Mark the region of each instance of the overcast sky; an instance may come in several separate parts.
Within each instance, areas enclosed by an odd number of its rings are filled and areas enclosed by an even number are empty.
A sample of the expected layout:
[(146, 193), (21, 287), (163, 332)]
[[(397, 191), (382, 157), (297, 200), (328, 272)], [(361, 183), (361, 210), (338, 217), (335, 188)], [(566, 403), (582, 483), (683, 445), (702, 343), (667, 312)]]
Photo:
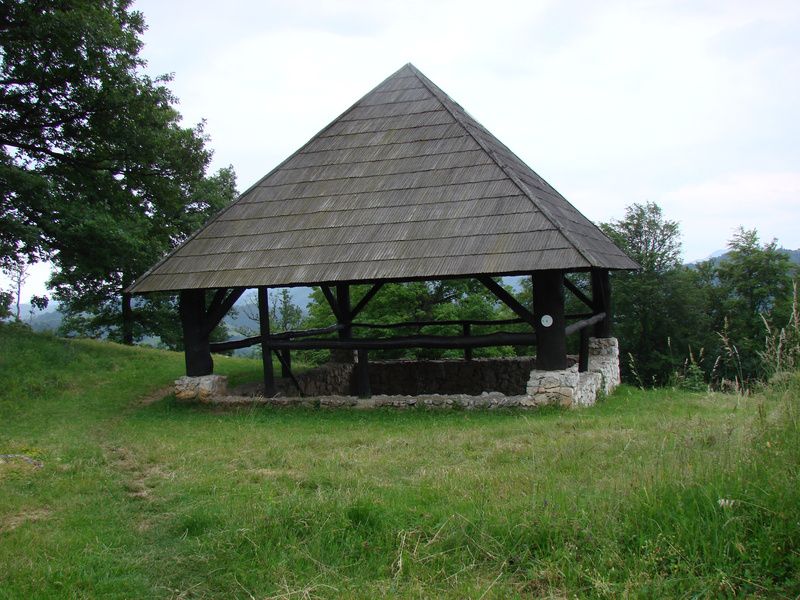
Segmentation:
[(135, 4), (147, 21), (144, 54), (152, 74), (174, 73), (173, 88), (187, 126), (204, 119), (214, 153), (213, 169), (233, 164), (242, 192), (367, 92), (407, 62), (411, 62), (468, 111), (586, 215), (596, 222), (622, 218), (626, 205), (653, 200), (682, 227), (685, 260), (701, 259), (726, 245), (736, 227), (757, 228), (763, 240), (777, 239), (783, 247), (800, 248), (800, 1), (594, 2), (405, 0), (401, 2), (356, 1), (138, 0)]

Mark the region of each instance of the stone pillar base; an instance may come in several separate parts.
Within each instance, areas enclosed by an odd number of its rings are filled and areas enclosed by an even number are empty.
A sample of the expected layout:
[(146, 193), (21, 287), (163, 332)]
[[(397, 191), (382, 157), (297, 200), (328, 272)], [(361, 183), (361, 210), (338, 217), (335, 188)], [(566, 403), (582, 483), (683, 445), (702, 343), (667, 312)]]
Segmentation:
[(588, 371), (598, 373), (602, 376), (602, 384), (600, 389), (607, 395), (613, 392), (620, 383), (619, 352), (619, 346), (617, 338), (611, 337), (607, 338), (589, 338), (589, 350)]
[(175, 381), (175, 395), (177, 399), (185, 401), (194, 400), (202, 402), (210, 401), (212, 398), (227, 395), (227, 377), (219, 375), (206, 375), (195, 377), (183, 376)]
[(600, 374), (591, 372), (579, 373), (577, 364), (567, 369), (553, 371), (533, 370), (527, 386), (527, 393), (529, 397), (527, 404), (531, 406), (540, 406), (551, 405), (567, 407), (590, 406), (595, 404), (598, 390), (602, 380)]
[(614, 338), (589, 338), (589, 351), (588, 372), (579, 373), (577, 364), (565, 370), (532, 370), (526, 390), (529, 398), (525, 403), (529, 406), (553, 405), (567, 407), (593, 406), (599, 393), (610, 394), (620, 383), (618, 339)]

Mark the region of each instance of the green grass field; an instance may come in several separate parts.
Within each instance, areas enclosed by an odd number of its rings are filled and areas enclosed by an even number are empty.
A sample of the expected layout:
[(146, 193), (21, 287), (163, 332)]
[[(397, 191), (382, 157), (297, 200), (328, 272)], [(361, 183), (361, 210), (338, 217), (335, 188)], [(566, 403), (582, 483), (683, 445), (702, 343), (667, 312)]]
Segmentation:
[[(41, 467), (17, 458), (0, 460), (0, 598), (342, 598), (735, 597), (793, 598), (800, 594), (800, 440), (798, 429), (800, 380), (752, 397), (623, 388), (593, 409), (520, 412), (337, 411), (259, 408), (226, 411), (178, 404), (161, 389), (182, 373), (182, 355), (91, 341), (67, 341), (0, 326), (0, 454), (22, 454), (41, 462)], [(219, 358), (216, 369), (237, 383), (257, 378), (260, 365), (254, 361)]]

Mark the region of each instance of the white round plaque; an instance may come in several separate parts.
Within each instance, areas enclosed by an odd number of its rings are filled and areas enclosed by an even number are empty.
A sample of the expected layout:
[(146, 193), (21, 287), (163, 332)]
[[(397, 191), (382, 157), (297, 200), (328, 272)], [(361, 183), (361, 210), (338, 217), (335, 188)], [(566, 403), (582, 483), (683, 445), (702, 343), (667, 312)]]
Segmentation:
[(547, 314), (546, 314), (541, 317), (540, 323), (541, 321), (542, 326), (546, 327), (550, 327), (553, 323), (553, 319), (551, 315)]

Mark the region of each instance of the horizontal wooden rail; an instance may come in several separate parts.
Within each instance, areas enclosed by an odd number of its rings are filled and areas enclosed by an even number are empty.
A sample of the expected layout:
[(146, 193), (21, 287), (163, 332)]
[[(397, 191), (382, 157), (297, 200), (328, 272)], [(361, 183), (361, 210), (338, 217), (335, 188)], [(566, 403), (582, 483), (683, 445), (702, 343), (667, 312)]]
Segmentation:
[[(266, 342), (271, 349), (384, 349), (425, 348), (460, 349), (480, 347), (500, 346), (535, 345), (535, 333), (523, 333), (499, 332), (483, 335), (442, 336), (424, 335), (384, 338), (367, 338), (335, 339), (313, 338), (313, 336), (334, 333), (343, 328), (343, 325), (333, 325), (328, 327), (302, 331), (291, 331), (271, 335)], [(465, 320), (416, 322), (385, 324), (352, 323), (353, 328), (392, 329), (407, 327), (420, 327), (436, 325), (494, 325), (523, 323), (523, 319), (510, 319), (491, 321), (475, 321)], [(210, 344), (211, 352), (218, 353), (248, 347), (262, 342), (261, 335), (237, 340)], [(565, 327), (565, 332), (568, 336), (600, 322), (606, 317), (606, 313), (599, 313)]]
[[(355, 350), (359, 349), (372, 350), (382, 350), (414, 348), (464, 349), (477, 347), (535, 345), (536, 336), (532, 333), (511, 333), (501, 332), (476, 336), (410, 336), (386, 338), (362, 338), (340, 339), (333, 338), (277, 339), (272, 335), (266, 342), (267, 346), (273, 350), (288, 349), (293, 350), (334, 349)], [(241, 344), (254, 338), (215, 344), (211, 344), (213, 353), (247, 346)]]
[[(270, 335), (270, 340), (279, 340), (294, 339), (337, 332), (345, 326), (336, 324), (328, 327), (298, 331), (288, 331)], [(261, 343), (262, 339), (260, 335), (236, 340), (214, 343), (210, 343), (210, 352), (219, 353), (249, 347)]]
[(606, 318), (606, 313), (602, 312), (594, 315), (591, 317), (570, 325), (565, 328), (566, 334), (568, 336), (585, 328), (593, 325), (601, 321)]
[(454, 320), (432, 321), (418, 321), (394, 323), (389, 324), (367, 323), (359, 323), (355, 322), (350, 325), (354, 328), (379, 329), (389, 329), (436, 326), (463, 326), (468, 325), (483, 326), (504, 325), (521, 323), (525, 322), (520, 318), (497, 320)]
[(579, 313), (569, 314), (565, 315), (565, 319), (585, 319), (594, 316), (594, 313), (590, 312), (585, 312), (587, 313)]

